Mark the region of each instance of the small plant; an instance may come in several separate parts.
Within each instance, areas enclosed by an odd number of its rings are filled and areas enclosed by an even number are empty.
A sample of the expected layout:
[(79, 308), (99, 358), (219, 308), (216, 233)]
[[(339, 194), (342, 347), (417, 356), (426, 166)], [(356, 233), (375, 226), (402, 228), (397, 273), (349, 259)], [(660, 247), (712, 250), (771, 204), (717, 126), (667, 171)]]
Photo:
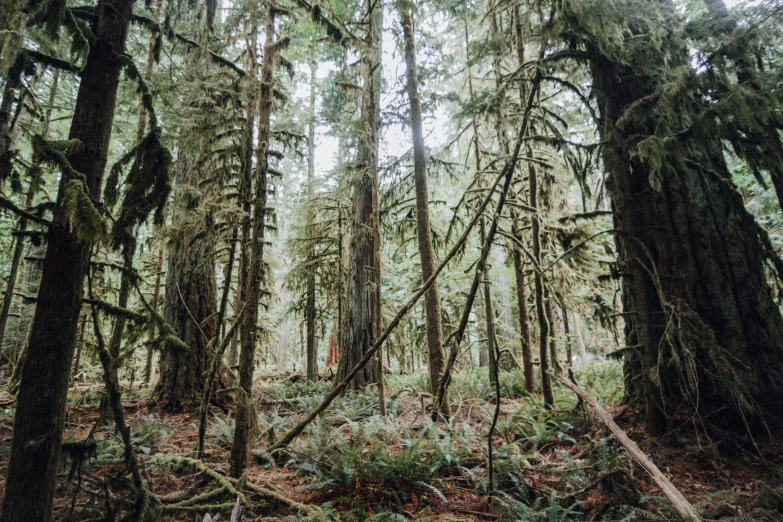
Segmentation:
[[(169, 439), (173, 430), (169, 422), (161, 419), (156, 415), (149, 415), (131, 429), (131, 442), (135, 451), (149, 455), (153, 449), (171, 445), (165, 441)], [(121, 460), (124, 453), (124, 445), (118, 432), (114, 429), (110, 436), (97, 439), (97, 463), (115, 462)]]
[(410, 500), (412, 494), (427, 495), (442, 502), (447, 501), (441, 490), (430, 482), (444, 466), (460, 467), (463, 452), (454, 448), (446, 434), (433, 426), (425, 434), (406, 439), (392, 439), (393, 429), (377, 416), (365, 422), (347, 422), (343, 433), (335, 433), (334, 428), (323, 422), (319, 423), (308, 438), (302, 442), (287, 465), (295, 467), (300, 471), (314, 476), (316, 481), (299, 489), (338, 493), (355, 493), (370, 488), (376, 493), (376, 501), (384, 506), (396, 505), (400, 508)]
[(208, 434), (213, 443), (218, 446), (225, 447), (229, 446), (233, 443), (234, 433), (234, 423), (233, 419), (228, 417), (224, 418), (216, 415), (213, 420), (209, 425), (208, 430)]
[(531, 507), (506, 495), (501, 495), (498, 500), (498, 504), (504, 512), (503, 517), (504, 520), (513, 520), (523, 522), (567, 522), (579, 520), (581, 514), (578, 509), (577, 502), (569, 506), (563, 506), (555, 491), (553, 491), (548, 497), (543, 496), (537, 497)]

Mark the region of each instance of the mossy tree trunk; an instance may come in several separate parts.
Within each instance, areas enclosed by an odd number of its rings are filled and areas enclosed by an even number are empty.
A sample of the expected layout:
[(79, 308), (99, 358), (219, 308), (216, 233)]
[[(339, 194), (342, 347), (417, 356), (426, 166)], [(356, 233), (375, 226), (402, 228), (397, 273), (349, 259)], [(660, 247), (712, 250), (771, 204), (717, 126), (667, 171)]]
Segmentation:
[[(514, 266), (515, 279), (519, 316), (521, 344), (521, 352), (523, 371), (525, 378), (525, 387), (527, 391), (533, 393), (536, 389), (536, 381), (533, 363), (533, 349), (532, 344), (526, 292), (524, 277), (524, 266), (522, 254), (519, 248), (514, 247), (512, 251)], [(513, 228), (518, 229), (518, 225), (515, 223)]]
[(189, 351), (163, 347), (160, 360), (160, 377), (153, 394), (153, 398), (162, 411), (173, 413), (191, 410), (198, 406), (204, 390), (203, 374), (207, 370), (209, 357), (207, 348), (211, 339), (217, 335), (216, 328), (217, 296), (214, 257), (215, 240), (209, 217), (197, 227), (187, 222), (189, 215), (199, 204), (198, 198), (185, 186), (195, 175), (186, 151), (180, 151), (177, 161), (176, 172), (178, 189), (175, 194), (174, 207), (174, 221), (179, 234), (171, 241), (166, 279), (163, 316), (172, 326), (180, 339), (190, 347)]
[[(335, 382), (339, 383), (361, 359), (380, 333), (380, 245), (378, 183), (378, 139), (380, 84), (380, 63), (379, 59), (382, 18), (380, 2), (368, 2), (368, 30), (370, 45), (362, 54), (363, 85), (361, 109), (363, 128), (360, 133), (356, 174), (353, 185), (353, 197), (354, 205), (349, 248), (349, 264), (347, 324)], [(379, 364), (368, 364), (349, 384), (348, 389), (360, 390), (372, 383), (378, 383), (380, 379)]]
[[(662, 51), (651, 56), (643, 45), (631, 47), (638, 53), (622, 63), (603, 53), (589, 36), (584, 43), (591, 65), (593, 85), (604, 125), (600, 128), (608, 192), (612, 200), (618, 250), (618, 270), (622, 275), (627, 351), (625, 374), (628, 399), (644, 406), (648, 431), (657, 434), (664, 432), (684, 403), (706, 425), (738, 430), (758, 426), (761, 419), (780, 422), (768, 416), (783, 402), (783, 321), (767, 281), (763, 261), (771, 256), (767, 235), (754, 221), (731, 181), (718, 137), (696, 118), (686, 132), (679, 132), (676, 119), (661, 120), (660, 114), (699, 114), (703, 109), (687, 96), (661, 100), (659, 93), (668, 87), (666, 72), (689, 61), (673, 8), (660, 4), (660, 15), (670, 21), (673, 28), (659, 44)], [(664, 140), (659, 140), (663, 120), (671, 134)]]
[[(307, 276), (306, 289), (305, 318), (306, 340), (306, 377), (313, 382), (318, 379), (318, 368), (317, 364), (318, 346), (316, 340), (316, 276), (314, 267)], [(313, 60), (310, 64), (310, 84), (309, 107), (308, 136), (307, 188), (308, 197), (313, 198), (315, 191), (315, 130), (316, 74), (316, 64)], [(314, 218), (311, 205), (307, 206), (307, 226), (313, 226)], [(315, 246), (314, 243), (309, 255), (312, 260), (315, 256)]]
[[(57, 469), (59, 463), (68, 384), (75, 345), (85, 276), (88, 269), (92, 242), (81, 237), (68, 224), (64, 207), (58, 203), (50, 229), (36, 311), (18, 393), (13, 436), (1, 522), (35, 521), (52, 522)], [(99, 200), (102, 181), (105, 169), (115, 110), (122, 55), (134, 0), (100, 0), (96, 8), (92, 29), (95, 38), (81, 76), (69, 137), (82, 141), (84, 148), (69, 158), (73, 168), (85, 176), (85, 189), (92, 198)], [(57, 200), (61, 204), (70, 178), (62, 175)]]
[[(153, 369), (153, 341), (155, 340), (156, 328), (154, 321), (150, 321), (148, 328), (148, 344), (143, 379), (144, 384), (149, 384)], [(161, 278), (163, 269), (163, 249), (158, 250), (157, 260), (155, 266), (155, 279), (151, 304), (152, 309), (157, 311), (160, 297)]]
[[(547, 345), (550, 334), (550, 323), (546, 310), (544, 284), (543, 278), (546, 276), (537, 268), (534, 277), (535, 300), (536, 314), (539, 326), (539, 348), (540, 368), (543, 398), (545, 406), (550, 408), (554, 406), (554, 401), (551, 380), (549, 373), (550, 361), (547, 351)], [(534, 210), (531, 218), (532, 252), (534, 263), (539, 268), (541, 264), (541, 239), (538, 197), (538, 181), (536, 169), (532, 162), (528, 162), (528, 169), (530, 194), (529, 199), (530, 205)], [(531, 151), (528, 147), (528, 154), (532, 156)]]
[(261, 66), (261, 86), (258, 101), (258, 129), (256, 157), (256, 175), (253, 200), (252, 237), (246, 255), (247, 272), (244, 279), (245, 288), (244, 299), (246, 309), (241, 328), (241, 348), (239, 358), (239, 385), (245, 398), (238, 400), (234, 436), (230, 458), (231, 462), (230, 475), (238, 478), (247, 467), (247, 457), (249, 438), (251, 431), (250, 420), (257, 417), (248, 409), (256, 407), (252, 401), (252, 390), (256, 344), (258, 336), (258, 319), (264, 270), (264, 249), (268, 191), (267, 186), (269, 147), (271, 136), (270, 122), (273, 109), (274, 77), (274, 66), (279, 49), (275, 49), (275, 17), (276, 9), (274, 0), (269, 0), (266, 5), (264, 54)]

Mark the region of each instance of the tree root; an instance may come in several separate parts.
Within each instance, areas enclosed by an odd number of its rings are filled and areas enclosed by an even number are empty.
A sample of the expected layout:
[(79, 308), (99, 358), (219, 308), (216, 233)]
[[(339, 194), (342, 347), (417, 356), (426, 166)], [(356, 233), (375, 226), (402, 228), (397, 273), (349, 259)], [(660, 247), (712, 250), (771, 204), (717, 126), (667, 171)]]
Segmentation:
[(300, 503), (287, 497), (278, 491), (279, 490), (270, 484), (257, 485), (242, 479), (232, 479), (227, 479), (237, 485), (241, 480), (245, 489), (259, 496), (267, 498), (288, 506), (290, 509), (305, 513), (309, 516), (324, 522), (330, 520), (320, 507)]

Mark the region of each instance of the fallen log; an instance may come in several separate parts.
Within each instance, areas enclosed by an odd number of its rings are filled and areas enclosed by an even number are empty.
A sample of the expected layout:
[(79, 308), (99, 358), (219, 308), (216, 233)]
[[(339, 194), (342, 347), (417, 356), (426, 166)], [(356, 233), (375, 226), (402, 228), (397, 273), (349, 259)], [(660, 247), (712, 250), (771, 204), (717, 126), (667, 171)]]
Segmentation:
[(676, 487), (614, 421), (611, 415), (607, 413), (597, 400), (568, 379), (561, 375), (555, 375), (556, 379), (566, 386), (585, 402), (589, 404), (597, 417), (607, 426), (618, 441), (623, 445), (634, 460), (647, 471), (672, 504), (675, 510), (682, 519), (687, 522), (702, 522), (696, 510)]

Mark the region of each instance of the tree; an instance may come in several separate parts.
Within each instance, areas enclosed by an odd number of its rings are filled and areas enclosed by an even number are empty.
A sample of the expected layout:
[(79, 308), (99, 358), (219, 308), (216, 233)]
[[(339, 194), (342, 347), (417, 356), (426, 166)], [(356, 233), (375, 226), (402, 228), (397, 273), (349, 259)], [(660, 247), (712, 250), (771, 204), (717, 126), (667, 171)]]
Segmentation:
[(272, 137), (270, 127), (275, 85), (274, 76), (274, 67), (281, 48), (287, 46), (291, 39), (285, 38), (276, 41), (275, 30), (275, 21), (277, 10), (274, 0), (267, 0), (265, 20), (265, 38), (264, 51), (261, 69), (261, 87), (258, 98), (258, 133), (257, 137), (255, 190), (253, 200), (252, 237), (247, 255), (244, 298), (247, 306), (242, 325), (239, 377), (239, 398), (237, 409), (234, 439), (231, 451), (231, 475), (238, 478), (247, 466), (247, 449), (250, 430), (256, 427), (250, 425), (250, 420), (255, 418), (254, 405), (252, 401), (252, 390), (255, 352), (258, 335), (258, 318), (262, 279), (264, 275), (264, 249), (267, 207), (270, 141)]
[[(186, 48), (185, 79), (196, 86), (183, 101), (187, 117), (179, 130), (175, 180), (176, 184), (168, 246), (168, 258), (163, 305), (163, 318), (172, 331), (170, 335), (160, 335), (160, 376), (153, 393), (153, 400), (164, 411), (170, 413), (193, 410), (199, 405), (205, 389), (204, 375), (208, 368), (212, 351), (219, 332), (216, 269), (216, 251), (221, 243), (233, 234), (233, 223), (225, 223), (236, 215), (235, 205), (227, 205), (217, 208), (213, 201), (226, 198), (227, 187), (237, 174), (235, 158), (239, 147), (228, 135), (239, 128), (238, 96), (234, 95), (237, 74), (242, 75), (243, 71), (234, 69), (234, 74), (225, 75), (226, 63), (216, 60), (209, 47), (213, 29), (209, 29)], [(216, 10), (216, 3), (208, 3), (207, 8)]]
[[(705, 112), (707, 100), (680, 94), (693, 92), (699, 74), (691, 68), (682, 27), (671, 5), (631, 0), (609, 7), (595, 3), (582, 8), (564, 7), (555, 13), (565, 26), (576, 58), (587, 63), (604, 125), (598, 128), (604, 143), (602, 150), (619, 251), (618, 270), (623, 275), (623, 306), (626, 316), (626, 392), (630, 401), (644, 406), (648, 431), (656, 434), (665, 432), (683, 398), (704, 425), (741, 430), (759, 425), (783, 398), (783, 322), (765, 275), (764, 260), (770, 260), (779, 272), (781, 264), (770, 247), (766, 233), (756, 224), (733, 185), (719, 141)], [(607, 36), (611, 28), (622, 28), (629, 37), (609, 45)]]
[[(305, 319), (306, 339), (306, 377), (314, 382), (318, 377), (318, 365), (317, 361), (318, 345), (315, 335), (316, 323), (316, 287), (315, 270), (311, 269), (307, 277), (306, 288)], [(315, 169), (315, 123), (316, 79), (316, 61), (310, 61), (310, 84), (309, 103), (307, 177), (307, 194), (310, 201), (314, 197)], [(312, 226), (314, 221), (312, 209), (308, 204), (306, 226)], [(311, 258), (315, 256), (314, 245), (310, 253)]]
[[(419, 97), (412, 15), (408, 4), (400, 1), (399, 9), (405, 44), (405, 53), (407, 88), (410, 107), (410, 122), (413, 139), (415, 192), (416, 196), (416, 216), (418, 245), (422, 275), (422, 280), (426, 281), (435, 270), (435, 254), (432, 244), (432, 237), (429, 213), (429, 195), (427, 184), (425, 146), (422, 125), (421, 105)], [(433, 396), (437, 394), (437, 387), (445, 366), (445, 355), (443, 347), (440, 300), (437, 283), (434, 283), (425, 295), (426, 336), (428, 351), (430, 392)], [(445, 414), (449, 415), (450, 406), (447, 395), (443, 403)]]
[(93, 220), (100, 220), (91, 200), (99, 198), (111, 135), (120, 72), (124, 64), (122, 55), (134, 0), (100, 0), (97, 5), (92, 30), (95, 37), (82, 74), (69, 137), (68, 160), (49, 145), (48, 160), (59, 161), (63, 171), (57, 197), (58, 203), (48, 235), (48, 243), (27, 356), (20, 383), (14, 433), (1, 520), (5, 522), (24, 520), (51, 521), (70, 370), (75, 347), (78, 321), (81, 311), (84, 280), (89, 265), (90, 251), (96, 239), (95, 230), (101, 223), (76, 221), (73, 214), (75, 210)]
[[(345, 336), (337, 372), (338, 381), (344, 378), (374, 343), (380, 333), (380, 225), (378, 191), (378, 137), (380, 106), (382, 6), (379, 2), (368, 2), (366, 18), (368, 43), (361, 48), (362, 78), (361, 118), (362, 126), (359, 135), (358, 155), (353, 184), (353, 216), (350, 236), (347, 320)], [(367, 384), (380, 382), (379, 365), (374, 364), (365, 368), (350, 384), (350, 389), (363, 389)]]
[[(214, 218), (210, 215), (202, 216), (197, 212), (201, 199), (193, 188), (200, 180), (199, 172), (190, 158), (191, 150), (180, 150), (176, 165), (176, 190), (173, 204), (174, 210), (173, 226), (177, 232), (170, 246), (165, 285), (163, 318), (172, 326), (177, 337), (188, 349), (178, 344), (164, 344), (161, 351), (160, 368), (160, 377), (152, 396), (162, 410), (171, 413), (191, 410), (198, 405), (204, 389), (203, 375), (208, 367), (208, 344), (217, 335), (215, 316), (217, 312), (217, 294), (214, 258), (211, 254), (215, 248)], [(180, 140), (180, 147), (187, 146), (187, 140)]]

